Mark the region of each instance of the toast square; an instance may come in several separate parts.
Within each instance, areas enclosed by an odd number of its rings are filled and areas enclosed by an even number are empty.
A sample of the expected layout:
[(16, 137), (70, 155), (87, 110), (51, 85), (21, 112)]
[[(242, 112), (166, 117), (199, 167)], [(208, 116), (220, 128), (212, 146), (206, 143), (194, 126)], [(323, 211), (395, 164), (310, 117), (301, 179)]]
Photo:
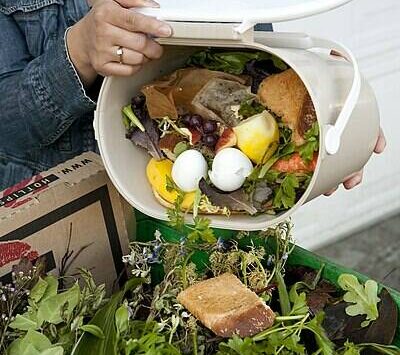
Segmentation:
[(293, 130), (293, 140), (296, 145), (300, 145), (304, 144), (304, 134), (312, 125), (317, 119), (314, 107), (310, 96), (303, 82), (293, 69), (288, 69), (281, 73), (272, 75), (264, 79), (259, 88), (258, 95), (261, 103), (267, 107), (278, 116), (282, 118), (282, 121), (288, 125)]
[(235, 334), (241, 337), (251, 336), (273, 325), (275, 317), (274, 312), (253, 292), (249, 289), (234, 275), (229, 273), (225, 273), (217, 277), (202, 281), (179, 293), (177, 300), (208, 328), (221, 337), (230, 337)]

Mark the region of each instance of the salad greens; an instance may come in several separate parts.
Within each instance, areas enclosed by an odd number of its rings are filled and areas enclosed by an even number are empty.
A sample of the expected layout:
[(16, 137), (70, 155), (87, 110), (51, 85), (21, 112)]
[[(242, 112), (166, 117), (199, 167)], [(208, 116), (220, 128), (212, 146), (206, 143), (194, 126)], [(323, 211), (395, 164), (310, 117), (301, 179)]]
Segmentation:
[(378, 353), (390, 355), (397, 355), (399, 354), (399, 350), (397, 347), (393, 346), (383, 346), (378, 344), (368, 343), (355, 344), (347, 341), (345, 344), (343, 351), (343, 355), (362, 355), (363, 351), (366, 350), (373, 351), (376, 353)]
[[(18, 309), (26, 309), (26, 311), (9, 316), (10, 321), (3, 330), (0, 347), (3, 351), (7, 342), (7, 354), (12, 355), (30, 354), (51, 355), (60, 355), (71, 352), (76, 340), (86, 332), (97, 333), (99, 336), (103, 334), (97, 329), (84, 325), (85, 319), (92, 317), (97, 310), (103, 305), (105, 294), (105, 285), (96, 286), (91, 273), (83, 269), (80, 270), (80, 275), (83, 282), (82, 288), (76, 280), (69, 289), (59, 290), (60, 280), (54, 276), (42, 274), (43, 268), (40, 261), (35, 265), (29, 264), (28, 260), (23, 260), (21, 265), (25, 263), (24, 271), (17, 271), (14, 281), (15, 286), (11, 287), (3, 286), (3, 300), (9, 298), (10, 304), (20, 303)], [(4, 291), (5, 287), (11, 292), (6, 297)], [(36, 281), (32, 286), (27, 285), (32, 279)], [(15, 303), (12, 297), (15, 297)]]
[(209, 50), (199, 51), (190, 57), (187, 62), (187, 66), (201, 67), (217, 71), (221, 71), (232, 74), (239, 75), (243, 73), (248, 62), (252, 60), (260, 61), (263, 60), (271, 60), (276, 68), (283, 70), (287, 69), (288, 67), (284, 61), (273, 55), (265, 52), (257, 51), (248, 51), (250, 52), (240, 51), (233, 52), (227, 51), (217, 51), (209, 49)]
[(249, 100), (251, 101), (246, 101), (241, 104), (238, 113), (245, 119), (262, 112), (265, 110), (265, 107), (259, 103), (254, 100)]
[(279, 186), (276, 189), (273, 202), (274, 207), (278, 209), (282, 208), (282, 207), (286, 209), (294, 206), (296, 199), (296, 189), (300, 186), (299, 181), (295, 174), (286, 174)]
[(368, 326), (372, 321), (377, 319), (379, 315), (377, 306), (380, 299), (378, 296), (378, 286), (376, 282), (372, 280), (368, 280), (363, 287), (354, 275), (344, 274), (339, 277), (338, 282), (339, 286), (344, 290), (347, 291), (343, 298), (345, 302), (353, 303), (346, 308), (346, 313), (351, 316), (362, 315), (366, 315), (366, 320), (360, 324), (364, 327)]
[(139, 128), (144, 133), (145, 129), (143, 125), (135, 114), (132, 109), (132, 107), (130, 104), (125, 106), (122, 109), (123, 121), (125, 126), (128, 130), (135, 127)]
[(224, 193), (220, 191), (216, 188), (212, 186), (203, 178), (199, 181), (199, 187), (202, 193), (208, 197), (213, 204), (213, 205), (222, 207), (227, 208), (231, 211), (246, 211), (248, 214), (253, 215), (257, 213), (257, 210), (252, 203), (248, 196), (242, 188), (232, 192), (228, 193)]
[(292, 140), (292, 130), (288, 127), (281, 124), (279, 126), (279, 145), (277, 150), (271, 158), (265, 163), (259, 167), (258, 172), (258, 178), (262, 179), (272, 167), (278, 160), (289, 156), (295, 152), (296, 148)]
[(184, 215), (182, 212), (182, 205), (184, 198), (184, 193), (180, 190), (172, 179), (168, 175), (166, 178), (166, 188), (168, 192), (177, 192), (177, 197), (175, 200), (173, 208), (167, 208), (167, 214), (169, 221), (169, 225), (177, 230), (177, 231), (182, 232), (184, 228), (185, 224)]
[[(216, 241), (213, 230), (210, 227), (210, 221), (206, 218), (202, 218), (193, 213), (193, 226), (185, 225), (185, 221), (184, 214), (182, 211), (182, 203), (184, 198), (184, 194), (178, 187), (170, 177), (167, 177), (167, 181), (166, 186), (168, 192), (177, 192), (177, 197), (172, 208), (167, 208), (167, 213), (169, 220), (169, 225), (174, 228), (180, 232), (184, 232), (185, 230), (189, 233), (188, 236), (189, 239), (194, 242), (200, 240), (205, 242), (212, 243)], [(196, 198), (195, 205), (198, 206), (200, 202), (199, 191)]]
[(123, 289), (112, 296), (105, 306), (96, 313), (88, 325), (98, 330), (95, 332), (86, 330), (76, 344), (72, 352), (72, 355), (88, 354), (92, 352), (101, 355), (115, 354), (116, 352), (119, 337), (125, 329), (127, 320), (122, 319), (125, 313), (121, 310), (121, 303), (127, 292), (140, 286), (145, 280), (138, 278), (131, 278), (125, 285)]
[(315, 152), (318, 152), (319, 148), (319, 127), (316, 121), (306, 133), (305, 131), (304, 137), (306, 141), (303, 145), (298, 148), (300, 154), (303, 160), (308, 163), (312, 161)]

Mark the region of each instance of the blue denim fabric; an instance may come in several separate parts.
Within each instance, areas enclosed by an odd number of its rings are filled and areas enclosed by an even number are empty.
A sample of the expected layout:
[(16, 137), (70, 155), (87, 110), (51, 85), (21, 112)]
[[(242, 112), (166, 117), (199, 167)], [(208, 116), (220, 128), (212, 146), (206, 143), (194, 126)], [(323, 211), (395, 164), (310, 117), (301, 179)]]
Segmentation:
[(86, 94), (67, 54), (64, 39), (66, 29), (85, 15), (89, 9), (86, 0), (0, 0), (0, 190), (34, 174), (47, 169), (84, 151), (96, 149), (91, 126), (95, 103)]
[[(96, 149), (92, 126), (93, 112), (96, 104), (86, 94), (76, 73), (68, 58), (64, 38), (66, 29), (75, 23), (87, 13), (89, 8), (86, 0), (0, 0), (0, 190), (17, 182), (56, 165), (84, 151)], [(263, 25), (258, 30), (270, 30), (270, 25)]]

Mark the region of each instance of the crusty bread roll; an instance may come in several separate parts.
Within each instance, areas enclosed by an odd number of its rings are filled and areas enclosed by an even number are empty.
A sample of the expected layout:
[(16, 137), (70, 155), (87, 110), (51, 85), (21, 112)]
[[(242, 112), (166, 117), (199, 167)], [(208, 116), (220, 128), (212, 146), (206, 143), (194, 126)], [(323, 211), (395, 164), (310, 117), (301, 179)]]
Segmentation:
[(304, 133), (311, 128), (312, 125), (317, 119), (314, 107), (311, 99), (305, 86), (300, 78), (293, 69), (288, 69), (281, 73), (272, 75), (264, 79), (259, 88), (258, 95), (261, 103), (268, 108), (278, 116), (282, 118), (282, 121), (288, 125), (293, 130), (292, 140), (298, 146), (304, 144)]
[(254, 335), (272, 326), (274, 322), (275, 316), (274, 312), (253, 292), (246, 287), (234, 274), (226, 273), (216, 277), (199, 282), (183, 291), (177, 297), (178, 301), (209, 329), (213, 331), (216, 335), (223, 337), (230, 337), (235, 334), (241, 337), (245, 337)]

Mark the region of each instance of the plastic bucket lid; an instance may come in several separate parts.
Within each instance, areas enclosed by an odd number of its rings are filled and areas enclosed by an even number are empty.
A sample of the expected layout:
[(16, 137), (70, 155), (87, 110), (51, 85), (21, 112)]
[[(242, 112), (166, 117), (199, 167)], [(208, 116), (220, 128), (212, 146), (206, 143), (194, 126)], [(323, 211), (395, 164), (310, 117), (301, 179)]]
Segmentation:
[(332, 10), (345, 4), (353, 0), (250, 0), (193, 0), (189, 2), (186, 0), (159, 0), (160, 8), (152, 8), (136, 9), (136, 10), (148, 15), (156, 17), (162, 20), (171, 21), (198, 22), (248, 23), (253, 24), (286, 21), (307, 17)]

